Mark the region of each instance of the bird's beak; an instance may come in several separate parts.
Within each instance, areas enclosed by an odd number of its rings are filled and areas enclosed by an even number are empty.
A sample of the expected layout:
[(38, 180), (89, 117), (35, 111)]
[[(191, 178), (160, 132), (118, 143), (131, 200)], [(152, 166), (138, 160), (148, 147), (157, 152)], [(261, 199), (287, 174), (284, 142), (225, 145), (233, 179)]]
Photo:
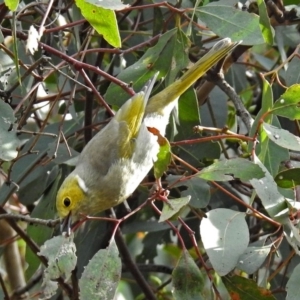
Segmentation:
[(60, 225), (60, 229), (62, 234), (65, 233), (66, 233), (68, 237), (69, 236), (71, 235), (72, 225), (72, 219), (71, 210), (68, 215), (64, 218), (61, 221)]

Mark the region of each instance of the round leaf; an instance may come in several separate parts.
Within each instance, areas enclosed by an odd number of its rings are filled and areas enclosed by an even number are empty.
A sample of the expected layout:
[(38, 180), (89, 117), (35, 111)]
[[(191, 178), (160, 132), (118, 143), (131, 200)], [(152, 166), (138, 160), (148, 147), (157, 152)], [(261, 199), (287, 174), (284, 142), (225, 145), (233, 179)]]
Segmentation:
[(207, 217), (202, 220), (200, 227), (200, 232), (203, 244), (206, 250), (212, 264), (217, 273), (222, 276), (228, 274), (237, 264), (241, 255), (242, 255), (247, 248), (249, 241), (249, 232), (247, 224), (245, 220), (245, 213), (243, 213), (227, 209), (220, 208), (211, 211), (207, 213)]

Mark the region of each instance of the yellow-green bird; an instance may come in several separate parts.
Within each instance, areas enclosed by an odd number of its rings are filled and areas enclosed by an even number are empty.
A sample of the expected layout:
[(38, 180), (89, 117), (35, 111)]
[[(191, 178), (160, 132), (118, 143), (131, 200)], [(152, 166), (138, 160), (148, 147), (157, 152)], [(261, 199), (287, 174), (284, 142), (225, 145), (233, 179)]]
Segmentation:
[(87, 215), (92, 215), (117, 205), (130, 196), (150, 170), (157, 159), (159, 148), (157, 137), (150, 128), (156, 128), (161, 135), (165, 135), (165, 130), (168, 123), (170, 114), (180, 96), (197, 80), (202, 76), (215, 64), (229, 53), (239, 43), (233, 43), (227, 38), (220, 41), (179, 79), (159, 93), (150, 98), (150, 94), (158, 74), (138, 93), (125, 102), (108, 124), (90, 140), (80, 155), (76, 167), (63, 182), (57, 194), (56, 205), (58, 213), (61, 218), (70, 217), (74, 221), (80, 218), (80, 214)]

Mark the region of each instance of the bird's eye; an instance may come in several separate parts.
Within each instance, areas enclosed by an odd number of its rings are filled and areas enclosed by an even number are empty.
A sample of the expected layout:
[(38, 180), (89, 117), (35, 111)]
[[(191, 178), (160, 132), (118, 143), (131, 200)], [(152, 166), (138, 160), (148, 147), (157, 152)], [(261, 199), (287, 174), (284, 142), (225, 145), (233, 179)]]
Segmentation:
[(63, 201), (63, 203), (65, 207), (69, 207), (71, 203), (71, 200), (69, 198), (65, 198)]

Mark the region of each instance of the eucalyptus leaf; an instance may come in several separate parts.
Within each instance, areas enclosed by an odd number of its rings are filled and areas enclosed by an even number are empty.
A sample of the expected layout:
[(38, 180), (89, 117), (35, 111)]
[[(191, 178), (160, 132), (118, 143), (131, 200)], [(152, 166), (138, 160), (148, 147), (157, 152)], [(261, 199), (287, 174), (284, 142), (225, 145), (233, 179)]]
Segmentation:
[(259, 12), (259, 20), (260, 26), (262, 33), (264, 39), (267, 44), (272, 45), (273, 45), (274, 41), (273, 36), (274, 38), (275, 32), (270, 23), (270, 18), (268, 14), (267, 8), (265, 3), (263, 0), (259, 0), (257, 1)]
[[(257, 148), (257, 153), (259, 153), (258, 157), (264, 164), (264, 165), (274, 177), (277, 173), (282, 161), (290, 159), (289, 158), (289, 153), (288, 149), (282, 147), (277, 143), (273, 142), (274, 137), (269, 135), (265, 130), (261, 130), (260, 137), (260, 152)], [(280, 123), (277, 116), (272, 116), (272, 127), (277, 126), (275, 127), (280, 128)], [(272, 158), (276, 157), (276, 159)]]
[(15, 119), (14, 113), (12, 109), (8, 104), (3, 101), (0, 101), (0, 159), (6, 161), (10, 161), (17, 157), (18, 153), (17, 148), (21, 143), (17, 137), (16, 132), (14, 127)]
[[(286, 239), (291, 246), (294, 250), (297, 255), (300, 255), (300, 240), (299, 227), (299, 223), (295, 226), (291, 220), (289, 219), (289, 215), (287, 215), (285, 219), (285, 223), (283, 225), (283, 231), (286, 238)], [(289, 213), (289, 211), (286, 212)]]
[(4, 1), (7, 6), (11, 11), (15, 11), (17, 9), (19, 2), (19, 0), (6, 0)]
[(106, 9), (115, 10), (121, 10), (125, 8), (129, 7), (129, 5), (124, 5), (121, 0), (87, 0), (85, 1), (96, 6), (98, 6)]
[(172, 276), (173, 293), (174, 299), (179, 300), (187, 299), (192, 300), (200, 300), (204, 299), (201, 294), (203, 290), (204, 284), (204, 276), (190, 255), (187, 250), (183, 250), (181, 255), (176, 266), (173, 271)]
[(225, 37), (230, 36), (232, 40), (237, 41), (243, 40), (242, 45), (253, 45), (262, 44), (265, 42), (259, 26), (259, 17), (254, 14), (249, 14), (248, 12), (242, 11), (231, 6), (218, 3), (211, 3), (201, 7), (196, 10), (196, 15), (214, 32), (221, 37)]
[(86, 267), (79, 281), (80, 293), (80, 299), (98, 299), (109, 300), (114, 298), (116, 291), (121, 275), (121, 270), (122, 266), (117, 247), (113, 240), (106, 249), (102, 249), (97, 252)]
[[(57, 176), (56, 180), (52, 185), (42, 197), (37, 205), (32, 212), (31, 215), (32, 218), (39, 218), (45, 220), (50, 219), (54, 219), (56, 214), (55, 205), (55, 200), (60, 176)], [(43, 225), (32, 224), (28, 224), (27, 233), (36, 244), (40, 246), (50, 239), (53, 233), (54, 229), (52, 228), (46, 227)], [(36, 271), (40, 265), (40, 261), (36, 259), (36, 256), (28, 246), (26, 245), (25, 259), (28, 266), (25, 274), (28, 280), (30, 279)]]
[(298, 185), (300, 185), (300, 168), (295, 168), (286, 170), (280, 172), (276, 175), (275, 180), (278, 186), (282, 188), (294, 188)]
[(107, 42), (114, 47), (121, 47), (121, 41), (117, 22), (115, 13), (112, 9), (107, 9), (91, 4), (84, 0), (76, 0), (75, 3), (80, 9), (82, 14), (98, 33), (102, 35)]
[[(260, 135), (258, 136), (260, 143), (257, 144), (256, 151), (260, 160), (272, 175), (275, 176), (277, 173), (279, 168), (282, 161), (289, 159), (289, 151), (286, 149), (281, 147), (272, 141), (264, 130), (261, 130)], [(251, 130), (250, 136), (253, 136), (255, 132), (261, 121), (262, 116), (272, 108), (273, 104), (273, 92), (271, 86), (267, 80), (263, 79), (262, 107), (260, 111), (257, 115)], [(268, 116), (265, 120), (265, 122), (273, 125), (279, 128), (281, 127), (278, 117), (272, 114)], [(253, 146), (252, 141), (247, 145), (250, 153)], [(273, 159), (275, 157), (278, 159)]]
[(239, 261), (236, 267), (242, 270), (248, 274), (252, 274), (258, 270), (264, 262), (269, 254), (271, 250), (272, 244), (268, 245), (264, 245), (265, 241), (266, 240), (260, 240), (256, 242), (251, 244), (250, 244), (243, 254), (240, 256)]
[(278, 191), (277, 186), (272, 176), (260, 161), (257, 156), (254, 156), (254, 162), (259, 165), (264, 172), (265, 172), (265, 176), (263, 178), (259, 179), (254, 178), (250, 180), (250, 182), (254, 188), (257, 194), (261, 200), (263, 205), (271, 217), (274, 217), (286, 208), (285, 199), (283, 195)]
[[(158, 79), (169, 75), (171, 80), (177, 74), (179, 69), (185, 68), (188, 64), (187, 50), (189, 47), (189, 41), (183, 35), (180, 29), (175, 28), (168, 31), (161, 36), (156, 45), (148, 49), (138, 61), (119, 73), (118, 78), (120, 80), (133, 83), (133, 88), (138, 91), (143, 87), (145, 83), (152, 78), (157, 71), (159, 71)], [(128, 98), (128, 96), (121, 87), (114, 84), (110, 84), (105, 96), (109, 104), (118, 106), (119, 108)], [(169, 72), (175, 73), (171, 76)]]
[(208, 205), (210, 198), (210, 187), (207, 181), (197, 177), (190, 177), (190, 178), (186, 180), (182, 180), (183, 178), (182, 176), (170, 175), (168, 175), (166, 179), (171, 186), (174, 187), (186, 187), (186, 189), (180, 192), (182, 196), (187, 196), (191, 197), (190, 205), (197, 208), (204, 208)]
[(169, 200), (169, 202), (167, 203), (165, 202), (162, 210), (161, 215), (159, 219), (159, 222), (162, 222), (171, 218), (175, 215), (183, 208), (188, 204), (191, 198), (190, 196), (186, 196), (188, 197), (173, 199)]
[[(234, 275), (236, 276), (227, 276), (223, 278), (223, 281), (228, 290), (231, 295), (236, 295), (234, 296), (238, 298), (236, 299), (255, 300), (273, 300), (277, 299), (271, 294), (271, 291), (259, 286), (258, 285), (254, 280), (250, 279), (240, 276)], [(241, 290), (241, 286), (243, 287)]]
[(275, 127), (264, 122), (263, 127), (263, 128), (270, 140), (271, 140), (278, 145), (284, 148), (296, 151), (300, 151), (300, 138), (290, 133), (289, 131)]
[(203, 169), (199, 172), (197, 176), (206, 180), (225, 181), (229, 181), (235, 179), (233, 178), (238, 178), (242, 180), (249, 180), (253, 178), (259, 179), (264, 177), (264, 173), (260, 167), (247, 159), (237, 158), (227, 160), (223, 160), (216, 162), (210, 166)]
[(239, 261), (240, 256), (244, 253), (247, 248), (249, 241), (249, 230), (245, 218), (245, 213), (235, 211), (228, 209), (220, 208), (209, 211), (207, 214), (207, 218), (203, 218), (200, 227), (200, 232), (203, 244), (212, 265), (216, 272), (221, 276), (225, 275), (235, 268)]
[(287, 293), (286, 300), (296, 300), (300, 299), (299, 279), (300, 277), (300, 264), (298, 264), (293, 271), (287, 283), (286, 288)]
[(47, 299), (56, 293), (57, 284), (55, 281), (58, 277), (62, 277), (67, 280), (71, 277), (71, 273), (76, 267), (77, 258), (75, 254), (76, 250), (75, 244), (73, 242), (73, 235), (68, 237), (62, 236), (57, 236), (53, 238), (48, 240), (41, 246), (40, 251), (38, 255), (46, 257), (48, 261), (48, 266), (43, 272), (42, 295), (41, 299)]
[(291, 86), (285, 91), (285, 93), (281, 95), (280, 99), (277, 100), (271, 110), (272, 113), (281, 116), (291, 119), (291, 120), (300, 119), (300, 109), (299, 102), (300, 84), (296, 84)]
[(296, 57), (295, 55), (289, 63), (288, 67), (286, 71), (285, 78), (286, 84), (287, 86), (291, 86), (295, 84), (299, 84), (300, 82), (300, 74), (298, 71), (300, 68), (300, 61), (297, 55)]

